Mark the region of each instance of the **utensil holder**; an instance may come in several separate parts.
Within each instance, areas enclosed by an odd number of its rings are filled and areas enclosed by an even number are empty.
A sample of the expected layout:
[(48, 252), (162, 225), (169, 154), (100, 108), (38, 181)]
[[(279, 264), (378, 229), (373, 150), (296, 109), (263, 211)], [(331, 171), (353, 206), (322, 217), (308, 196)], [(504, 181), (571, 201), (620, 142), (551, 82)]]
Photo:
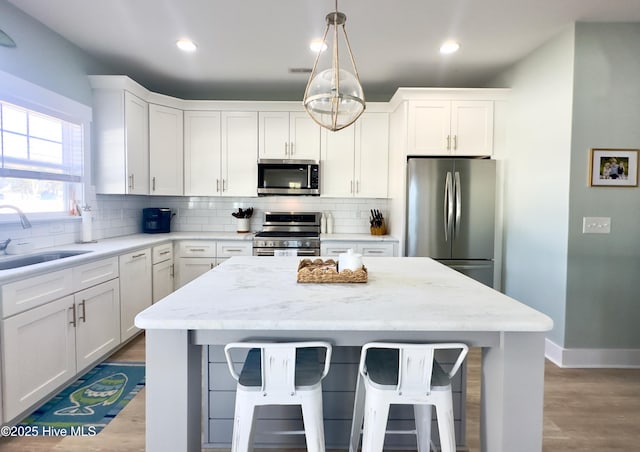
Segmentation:
[(240, 233), (246, 233), (250, 231), (250, 223), (251, 219), (249, 218), (238, 218), (237, 221), (237, 232)]

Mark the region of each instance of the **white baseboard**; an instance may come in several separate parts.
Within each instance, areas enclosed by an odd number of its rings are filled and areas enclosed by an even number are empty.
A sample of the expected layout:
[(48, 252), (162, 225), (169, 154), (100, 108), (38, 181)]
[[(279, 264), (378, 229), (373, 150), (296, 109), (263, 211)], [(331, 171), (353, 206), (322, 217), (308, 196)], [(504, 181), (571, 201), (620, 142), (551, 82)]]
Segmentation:
[(545, 346), (545, 357), (558, 366), (565, 368), (640, 368), (640, 349), (579, 349), (563, 348), (547, 338)]

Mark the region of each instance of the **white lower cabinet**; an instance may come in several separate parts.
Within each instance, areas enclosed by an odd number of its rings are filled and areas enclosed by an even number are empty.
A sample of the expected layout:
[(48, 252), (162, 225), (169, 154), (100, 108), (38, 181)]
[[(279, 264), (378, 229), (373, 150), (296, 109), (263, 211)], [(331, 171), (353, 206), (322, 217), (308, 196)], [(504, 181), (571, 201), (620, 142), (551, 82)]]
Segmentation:
[(120, 343), (118, 279), (114, 279), (8, 318), (2, 321), (3, 377), (3, 398), (5, 419), (12, 419), (36, 404), (57, 388), (103, 357)]
[(76, 373), (76, 329), (72, 323), (73, 318), (74, 296), (70, 295), (11, 317), (2, 321), (3, 377), (3, 387), (4, 419), (9, 420), (16, 417), (48, 395), (57, 388), (72, 378)]
[(176, 263), (176, 289), (183, 286), (194, 279), (212, 269), (229, 258), (235, 256), (250, 256), (252, 253), (252, 242), (248, 242), (233, 240), (224, 241), (206, 240), (190, 240), (177, 242), (176, 249), (178, 257)]
[(396, 250), (397, 246), (394, 242), (348, 242), (339, 241), (334, 242), (321, 242), (321, 256), (336, 256), (342, 253), (346, 253), (351, 248), (355, 253), (359, 253), (363, 255), (363, 257), (391, 257), (396, 256), (397, 252)]
[(81, 371), (104, 356), (120, 344), (120, 302), (119, 279), (114, 279), (74, 294), (74, 311), (76, 331), (76, 362), (77, 370)]
[(121, 309), (120, 314), (121, 341), (125, 341), (133, 336), (140, 330), (134, 325), (135, 317), (137, 314), (152, 304), (152, 269), (151, 250), (149, 248), (139, 250), (123, 255), (119, 256), (120, 286)]
[(152, 247), (152, 261), (153, 265), (152, 274), (152, 302), (154, 303), (172, 293), (174, 289), (174, 274), (173, 247), (172, 243), (162, 244)]
[(180, 258), (178, 262), (177, 279), (176, 288), (182, 287), (194, 279), (212, 269), (216, 266), (216, 257), (206, 257), (204, 258)]
[(152, 295), (152, 302), (155, 303), (173, 292), (174, 288), (174, 265), (172, 260), (167, 260), (153, 265), (153, 274), (152, 278), (153, 282)]

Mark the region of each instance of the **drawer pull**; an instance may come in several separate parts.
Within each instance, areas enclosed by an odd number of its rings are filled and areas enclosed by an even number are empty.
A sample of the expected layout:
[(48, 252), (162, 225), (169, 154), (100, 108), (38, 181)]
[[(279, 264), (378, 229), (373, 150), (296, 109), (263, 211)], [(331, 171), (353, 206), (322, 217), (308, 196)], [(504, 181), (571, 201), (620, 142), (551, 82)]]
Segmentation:
[(169, 250), (165, 250), (167, 251), (163, 251), (158, 254), (162, 255), (165, 255), (170, 253), (171, 251)]
[(132, 259), (135, 259), (145, 256), (145, 253), (141, 253), (139, 254), (134, 255), (133, 254)]
[(244, 250), (242, 249), (226, 249), (226, 252), (241, 252)]
[(195, 252), (203, 252), (207, 250), (203, 248), (202, 248), (189, 248), (188, 251)]
[(382, 250), (368, 250), (367, 249), (366, 254), (381, 254), (385, 252)]

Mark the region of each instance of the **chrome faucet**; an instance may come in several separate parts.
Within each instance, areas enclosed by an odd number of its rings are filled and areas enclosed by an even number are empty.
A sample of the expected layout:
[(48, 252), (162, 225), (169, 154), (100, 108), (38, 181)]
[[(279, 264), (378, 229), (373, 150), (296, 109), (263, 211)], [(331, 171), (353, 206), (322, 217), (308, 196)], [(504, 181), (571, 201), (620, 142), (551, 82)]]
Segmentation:
[(28, 220), (26, 216), (19, 208), (12, 205), (0, 205), (0, 209), (5, 208), (9, 208), (15, 210), (18, 214), (20, 218), (21, 226), (22, 224), (23, 229), (31, 228), (32, 226), (29, 220)]

